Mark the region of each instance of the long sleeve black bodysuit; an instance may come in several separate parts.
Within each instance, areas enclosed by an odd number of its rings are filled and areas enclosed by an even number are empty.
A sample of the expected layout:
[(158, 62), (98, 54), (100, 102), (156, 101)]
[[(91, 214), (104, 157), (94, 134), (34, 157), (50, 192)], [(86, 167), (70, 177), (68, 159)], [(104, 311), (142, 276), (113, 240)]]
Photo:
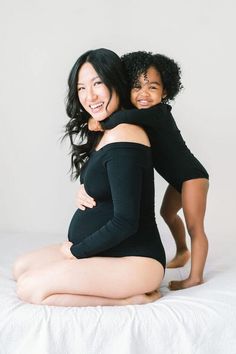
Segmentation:
[(93, 196), (96, 201), (96, 205), (93, 209), (88, 208), (84, 211), (78, 209), (75, 213), (70, 223), (68, 239), (73, 243), (71, 249), (72, 254), (78, 258), (85, 258), (95, 256), (108, 256), (112, 257), (133, 256), (141, 256), (153, 258), (157, 260), (165, 267), (165, 254), (156, 224), (154, 210), (154, 181), (151, 150), (150, 148), (141, 144), (128, 142), (117, 142), (106, 145), (99, 150), (92, 153), (89, 159), (83, 168), (81, 176), (81, 183), (83, 183), (88, 194)]
[(115, 113), (108, 119), (102, 122), (103, 129), (110, 129), (121, 123), (128, 123), (142, 126), (146, 131), (149, 137), (151, 143), (153, 164), (157, 172), (171, 185), (178, 191), (181, 192), (183, 182), (191, 179), (200, 178), (209, 178), (207, 171), (191, 152), (186, 145), (171, 113), (171, 106), (161, 103), (148, 109), (135, 109), (120, 111)]

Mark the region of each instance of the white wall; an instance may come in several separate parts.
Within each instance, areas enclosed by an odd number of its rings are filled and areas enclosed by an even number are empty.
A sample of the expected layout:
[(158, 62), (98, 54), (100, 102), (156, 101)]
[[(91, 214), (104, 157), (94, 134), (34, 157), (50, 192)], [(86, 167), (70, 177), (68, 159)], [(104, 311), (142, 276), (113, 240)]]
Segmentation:
[[(74, 197), (79, 184), (70, 182), (68, 171), (70, 166), (67, 143), (60, 145), (59, 140), (63, 131), (63, 126), (67, 121), (64, 106), (64, 99), (66, 95), (66, 82), (69, 71), (74, 62), (80, 54), (89, 49), (101, 47), (107, 47), (120, 54), (136, 50), (150, 50), (168, 55), (176, 59), (182, 67), (185, 90), (176, 100), (173, 106), (173, 111), (182, 133), (190, 148), (207, 168), (211, 176), (211, 185), (206, 224), (210, 237), (223, 237), (234, 233), (235, 202), (236, 196), (234, 183), (236, 178), (235, 159), (235, 115), (234, 108), (236, 73), (235, 67), (236, 59), (234, 34), (236, 30), (234, 23), (236, 6), (234, 1), (204, 0), (195, 1), (191, 0), (165, 1), (150, 0), (142, 1), (120, 1), (38, 0), (0, 0), (0, 34), (1, 38), (0, 75), (0, 230), (5, 231), (66, 233), (69, 220), (75, 208)], [(157, 177), (157, 205), (166, 185), (161, 179)]]

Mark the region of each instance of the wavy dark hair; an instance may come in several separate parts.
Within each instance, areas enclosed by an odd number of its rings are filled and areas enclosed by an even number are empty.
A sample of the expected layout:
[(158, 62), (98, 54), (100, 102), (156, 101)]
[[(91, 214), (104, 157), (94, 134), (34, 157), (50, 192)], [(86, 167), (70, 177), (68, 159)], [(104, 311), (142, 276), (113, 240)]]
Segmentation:
[(181, 80), (181, 70), (179, 65), (172, 59), (164, 55), (160, 54), (153, 54), (152, 52), (140, 51), (125, 54), (121, 58), (123, 64), (125, 68), (129, 86), (130, 91), (136, 84), (139, 78), (142, 74), (146, 75), (147, 71), (151, 66), (155, 68), (160, 74), (164, 90), (166, 91), (166, 97), (162, 99), (162, 103), (167, 103), (171, 100), (173, 100), (183, 87)]
[(68, 92), (66, 104), (66, 112), (70, 119), (65, 128), (65, 134), (63, 139), (69, 135), (71, 146), (71, 178), (76, 179), (79, 177), (82, 167), (88, 158), (103, 133), (90, 131), (88, 129), (88, 120), (90, 116), (85, 110), (79, 101), (77, 88), (79, 71), (82, 65), (87, 62), (92, 65), (100, 78), (107, 87), (110, 93), (109, 103), (111, 99), (113, 89), (119, 97), (120, 105), (119, 110), (121, 107), (128, 108), (128, 86), (124, 71), (123, 65), (119, 56), (112, 51), (104, 48), (99, 49), (91, 50), (86, 52), (79, 57), (73, 66), (69, 75), (68, 82)]

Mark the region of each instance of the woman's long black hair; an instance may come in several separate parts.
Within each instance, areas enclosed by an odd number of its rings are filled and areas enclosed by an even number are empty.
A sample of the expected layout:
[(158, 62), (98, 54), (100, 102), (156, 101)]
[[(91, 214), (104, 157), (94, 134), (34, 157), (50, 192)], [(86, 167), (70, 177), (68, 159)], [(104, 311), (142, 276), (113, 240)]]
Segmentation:
[(120, 108), (122, 107), (126, 108), (128, 105), (128, 99), (129, 95), (127, 89), (127, 83), (124, 72), (122, 63), (118, 55), (109, 49), (99, 48), (101, 49), (91, 50), (86, 52), (79, 57), (72, 68), (68, 80), (68, 86), (69, 86), (66, 105), (66, 112), (70, 119), (65, 128), (65, 136), (63, 137), (69, 136), (71, 144), (71, 174), (72, 178), (77, 179), (80, 174), (82, 166), (90, 155), (102, 133), (90, 131), (88, 129), (88, 120), (90, 116), (84, 109), (79, 100), (77, 88), (79, 71), (82, 65), (87, 62), (92, 65), (100, 78), (107, 87), (110, 93), (110, 100), (114, 89), (120, 100)]

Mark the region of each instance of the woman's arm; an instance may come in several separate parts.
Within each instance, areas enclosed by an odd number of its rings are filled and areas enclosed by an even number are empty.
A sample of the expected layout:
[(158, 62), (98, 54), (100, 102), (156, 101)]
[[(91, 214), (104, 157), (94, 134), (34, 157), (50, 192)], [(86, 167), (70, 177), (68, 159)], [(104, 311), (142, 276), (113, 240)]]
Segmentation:
[(138, 125), (149, 128), (158, 129), (159, 121), (166, 117), (164, 116), (170, 113), (172, 107), (166, 104), (161, 103), (159, 104), (147, 109), (134, 109), (118, 111), (113, 114), (107, 119), (101, 122), (100, 121), (101, 125), (104, 130), (111, 129), (118, 125), (122, 123), (126, 123)]

